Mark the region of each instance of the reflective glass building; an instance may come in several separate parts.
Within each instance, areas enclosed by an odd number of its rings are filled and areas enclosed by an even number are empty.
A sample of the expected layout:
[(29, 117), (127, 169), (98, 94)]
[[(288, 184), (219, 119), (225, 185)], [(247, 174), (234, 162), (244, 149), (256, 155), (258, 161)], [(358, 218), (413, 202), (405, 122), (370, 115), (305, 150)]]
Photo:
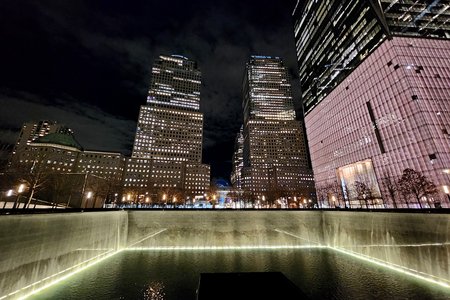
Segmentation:
[[(449, 207), (450, 165), (450, 96), (450, 28), (448, 23), (450, 19), (449, 1), (306, 1), (299, 3), (294, 10), (296, 44), (305, 111), (305, 121), (316, 185), (323, 206), (378, 207)], [(407, 167), (420, 172), (436, 184), (439, 194), (422, 196), (417, 199), (400, 192), (396, 184), (402, 173)], [(361, 192), (360, 183), (364, 184), (369, 192)]]
[(376, 0), (364, 0), (322, 1), (311, 0), (298, 2), (293, 12), (296, 49), (299, 65), (299, 71), (302, 88), (302, 97), (306, 114), (328, 94), (371, 53), (387, 38), (398, 36), (441, 38), (450, 38), (450, 1), (426, 0), (418, 1)]

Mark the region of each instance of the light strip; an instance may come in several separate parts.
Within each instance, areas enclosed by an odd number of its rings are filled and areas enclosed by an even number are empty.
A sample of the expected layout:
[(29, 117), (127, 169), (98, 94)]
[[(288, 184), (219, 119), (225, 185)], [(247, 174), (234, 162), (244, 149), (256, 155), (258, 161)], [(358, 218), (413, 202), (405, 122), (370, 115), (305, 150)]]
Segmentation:
[(290, 233), (289, 232), (277, 229), (275, 229), (275, 231), (281, 233), (294, 237), (298, 239), (304, 240), (308, 242), (313, 242), (311, 243), (319, 244), (318, 242), (312, 241), (311, 241), (308, 239), (303, 238), (294, 234)]
[(250, 245), (248, 246), (203, 246), (197, 247), (175, 246), (151, 247), (134, 247), (123, 249), (126, 251), (206, 251), (210, 250), (214, 251), (223, 250), (259, 250), (272, 250), (295, 249), (324, 249), (328, 246), (312, 245), (266, 245), (254, 246)]
[(446, 246), (450, 245), (450, 242), (446, 242), (444, 243), (433, 243), (413, 244), (397, 244), (399, 245), (391, 244), (377, 244), (357, 245), (342, 245), (339, 247), (350, 248), (366, 248), (381, 247), (385, 247), (389, 248), (391, 247), (398, 248), (402, 248), (413, 247), (411, 248), (420, 247), (440, 246)]
[[(381, 266), (385, 267), (392, 270), (421, 279), (425, 281), (439, 285), (446, 288), (450, 288), (450, 281), (433, 275), (416, 270), (408, 268), (381, 260), (348, 250), (336, 247), (330, 246), (323, 246), (331, 250), (337, 251), (337, 252), (349, 255), (356, 258)], [(441, 246), (450, 244), (450, 243), (425, 243), (423, 244), (409, 244), (397, 245), (400, 247), (416, 247), (437, 246)], [(275, 229), (276, 231), (299, 239), (306, 240), (294, 234), (281, 230)], [(360, 246), (352, 246), (355, 247), (391, 247), (394, 245), (362, 245)], [(432, 279), (434, 278), (438, 280)]]
[[(75, 274), (80, 272), (108, 258), (122, 251), (123, 250), (118, 250), (113, 252), (111, 251), (98, 255), (59, 272), (28, 285), (8, 294), (4, 296), (0, 297), (0, 300), (5, 298), (10, 297), (18, 293), (27, 289), (31, 288), (36, 285), (52, 278), (56, 276), (69, 271), (75, 269), (75, 270), (42, 286), (38, 288), (23, 296), (21, 296), (17, 299), (25, 299), (43, 290), (64, 280), (70, 277)], [(82, 265), (85, 266), (78, 267)], [(102, 256), (102, 258), (98, 258)]]
[(420, 272), (415, 270), (409, 269), (382, 261), (382, 260), (375, 259), (361, 254), (346, 250), (329, 246), (328, 248), (336, 251), (343, 254), (354, 257), (364, 261), (372, 263), (376, 265), (384, 267), (394, 271), (398, 272), (426, 281), (430, 283), (436, 284), (440, 286), (445, 288), (450, 289), (450, 284), (442, 281), (447, 281), (447, 280), (424, 273), (421, 273), (431, 277), (439, 278), (439, 280), (435, 280), (429, 277), (427, 277), (417, 274)]
[(133, 246), (144, 241), (161, 233), (167, 230), (167, 228), (163, 228), (165, 229), (162, 229), (154, 233), (151, 233), (151, 234), (136, 242), (130, 245), (129, 247)]

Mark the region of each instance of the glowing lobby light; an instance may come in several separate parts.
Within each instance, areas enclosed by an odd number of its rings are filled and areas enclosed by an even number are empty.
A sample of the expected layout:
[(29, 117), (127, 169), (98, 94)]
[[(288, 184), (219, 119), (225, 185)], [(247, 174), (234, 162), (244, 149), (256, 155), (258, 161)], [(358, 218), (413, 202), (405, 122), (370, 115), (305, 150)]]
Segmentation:
[(450, 190), (449, 186), (444, 185), (443, 188), (445, 194), (450, 194)]
[(13, 195), (13, 190), (11, 189), (9, 190), (8, 190), (6, 195), (9, 197)]

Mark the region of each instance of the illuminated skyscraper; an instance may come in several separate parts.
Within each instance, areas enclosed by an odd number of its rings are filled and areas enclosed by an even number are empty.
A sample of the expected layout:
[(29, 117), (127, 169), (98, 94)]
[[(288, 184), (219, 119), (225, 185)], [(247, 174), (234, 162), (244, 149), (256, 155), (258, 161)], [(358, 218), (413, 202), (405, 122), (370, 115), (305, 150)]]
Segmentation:
[[(294, 11), (296, 47), (302, 87), (306, 128), (317, 189), (323, 191), (323, 205), (333, 205), (337, 198), (342, 198), (339, 204), (354, 207), (420, 207), (449, 206), (450, 180), (450, 110), (450, 63), (448, 58), (450, 54), (450, 1), (317, 1), (298, 1)], [(439, 195), (422, 196), (419, 201), (395, 191), (395, 183), (407, 167), (423, 173), (438, 186)], [(358, 187), (362, 182), (370, 191), (370, 201), (362, 201), (363, 195)]]
[(295, 194), (306, 193), (306, 189), (311, 188), (312, 182), (311, 172), (307, 169), (308, 165), (305, 142), (301, 124), (295, 120), (295, 115), (289, 74), (281, 59), (277, 57), (257, 56), (252, 56), (247, 64), (244, 78), (243, 91), (243, 109), (244, 113), (242, 187), (261, 197), (272, 190)]
[(294, 30), (299, 68), (300, 81), (302, 86), (302, 97), (306, 114), (337, 86), (351, 72), (387, 38), (398, 36), (440, 38), (450, 38), (450, 1), (409, 1), (387, 0), (380, 1), (370, 0), (298, 1), (293, 13), (295, 25)]
[[(201, 74), (195, 62), (184, 57), (176, 55), (170, 56), (160, 56), (156, 61), (152, 69), (152, 77), (146, 105), (141, 105), (136, 135), (131, 158), (128, 164), (125, 186), (129, 187), (150, 188), (172, 188), (184, 190), (188, 189), (191, 193), (202, 193), (209, 185), (209, 166), (201, 164), (202, 156), (203, 114), (199, 111), (201, 79)], [(201, 170), (199, 176), (192, 176), (191, 170)]]
[(232, 161), (232, 165), (231, 182), (234, 187), (240, 189), (242, 186), (242, 179), (243, 157), (244, 140), (243, 135), (243, 126), (241, 126), (240, 130), (236, 137), (235, 142), (235, 146)]

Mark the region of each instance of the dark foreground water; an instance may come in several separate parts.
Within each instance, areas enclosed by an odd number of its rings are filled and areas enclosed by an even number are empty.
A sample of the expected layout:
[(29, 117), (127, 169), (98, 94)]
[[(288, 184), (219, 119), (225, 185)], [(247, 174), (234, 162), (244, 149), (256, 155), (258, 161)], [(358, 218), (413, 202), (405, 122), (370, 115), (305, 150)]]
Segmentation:
[[(232, 251), (124, 251), (34, 296), (33, 299), (167, 299), (194, 299), (200, 273), (225, 272), (252, 272), (281, 271), (312, 299), (450, 299), (450, 291), (401, 274), (324, 249), (289, 250), (275, 251), (270, 250)], [(222, 282), (216, 282), (217, 286), (221, 286)]]

